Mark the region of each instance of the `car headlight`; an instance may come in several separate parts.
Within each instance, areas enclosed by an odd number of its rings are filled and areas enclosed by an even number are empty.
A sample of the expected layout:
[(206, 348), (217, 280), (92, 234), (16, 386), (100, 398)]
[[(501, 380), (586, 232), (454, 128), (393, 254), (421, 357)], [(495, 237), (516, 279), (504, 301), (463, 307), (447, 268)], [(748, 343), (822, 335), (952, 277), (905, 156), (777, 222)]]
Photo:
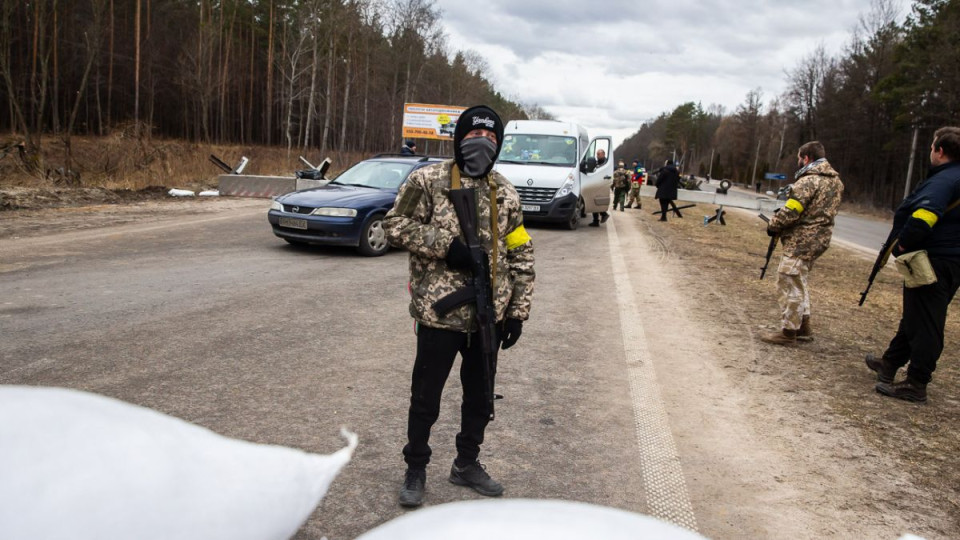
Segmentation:
[(355, 217), (357, 214), (357, 210), (348, 208), (321, 207), (314, 210), (310, 215), (334, 217)]
[(275, 200), (274, 199), (271, 203), (270, 209), (279, 211), (283, 212), (284, 211), (282, 203), (279, 202)]
[(573, 192), (574, 187), (575, 183), (575, 177), (571, 172), (566, 179), (563, 184), (557, 192), (556, 197), (563, 197)]

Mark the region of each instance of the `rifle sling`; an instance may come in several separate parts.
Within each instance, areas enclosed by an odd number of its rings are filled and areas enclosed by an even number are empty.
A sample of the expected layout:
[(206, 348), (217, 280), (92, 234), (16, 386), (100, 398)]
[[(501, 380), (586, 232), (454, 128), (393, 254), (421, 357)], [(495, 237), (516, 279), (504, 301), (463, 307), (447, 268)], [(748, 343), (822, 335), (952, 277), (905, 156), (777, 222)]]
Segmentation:
[[(491, 288), (496, 289), (496, 281), (498, 257), (498, 238), (499, 234), (498, 223), (498, 214), (496, 193), (497, 185), (488, 174), (484, 179), (486, 179), (491, 192), (490, 198), (491, 208)], [(451, 170), (451, 189), (459, 189), (462, 187), (461, 182), (461, 173), (457, 164), (454, 163)], [(479, 206), (479, 198), (477, 202)]]

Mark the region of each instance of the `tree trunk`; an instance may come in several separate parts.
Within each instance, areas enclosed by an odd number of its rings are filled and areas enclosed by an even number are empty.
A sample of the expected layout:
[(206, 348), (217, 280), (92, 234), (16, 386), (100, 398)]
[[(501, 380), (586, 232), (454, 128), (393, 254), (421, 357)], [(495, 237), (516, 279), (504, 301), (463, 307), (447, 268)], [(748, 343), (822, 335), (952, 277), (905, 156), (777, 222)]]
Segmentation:
[(309, 147), (314, 118), (316, 94), (316, 87), (318, 71), (319, 55), (319, 45), (320, 37), (318, 24), (312, 24), (312, 46), (311, 69), (311, 78), (308, 99), (306, 118), (304, 129), (303, 148), (305, 149)]
[(347, 125), (349, 116), (348, 112), (349, 106), (352, 78), (353, 37), (355, 32), (351, 29), (348, 35), (344, 85), (345, 85), (343, 106), (341, 110), (341, 128), (339, 149), (342, 152), (346, 150)]
[(273, 96), (273, 76), (274, 54), (274, 5), (272, 0), (270, 1), (269, 8), (268, 39), (268, 49), (267, 53), (268, 57), (265, 76), (267, 85), (266, 90), (266, 102), (264, 107), (266, 116), (266, 128), (264, 132), (264, 143), (269, 145), (272, 140), (272, 118)]
[(327, 71), (327, 80), (325, 100), (326, 101), (322, 139), (321, 146), (321, 153), (326, 153), (328, 146), (328, 136), (330, 128), (332, 111), (333, 95), (334, 66), (335, 48), (334, 33), (331, 31), (329, 35)]
[(134, 91), (134, 128), (136, 136), (140, 138), (140, 121), (139, 110), (140, 88), (140, 65), (141, 13), (141, 0), (135, 0), (134, 43), (135, 52), (134, 73), (134, 81), (135, 86)]

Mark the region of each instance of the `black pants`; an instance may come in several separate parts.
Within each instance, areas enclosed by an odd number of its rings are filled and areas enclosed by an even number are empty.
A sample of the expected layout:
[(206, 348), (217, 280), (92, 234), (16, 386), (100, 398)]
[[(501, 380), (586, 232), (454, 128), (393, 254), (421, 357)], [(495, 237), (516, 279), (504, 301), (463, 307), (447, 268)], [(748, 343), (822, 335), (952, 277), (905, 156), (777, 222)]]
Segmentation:
[(682, 215), (676, 205), (674, 200), (664, 199), (659, 199), (660, 206), (661, 210), (661, 214), (660, 221), (667, 221), (667, 211), (669, 207), (671, 207), (676, 216), (682, 218)]
[(409, 468), (425, 468), (430, 461), (431, 451), (429, 444), (430, 431), (439, 416), (442, 392), (458, 352), (462, 355), (460, 376), (463, 392), (461, 408), (461, 428), (456, 437), (457, 458), (461, 462), (477, 460), (489, 417), (488, 405), (486, 397), (482, 355), (479, 335), (420, 326), (418, 331), (417, 352), (412, 378), (411, 397), (408, 421), (408, 442), (403, 449), (404, 458)]
[(944, 346), (944, 330), (948, 307), (960, 285), (960, 259), (930, 258), (938, 279), (937, 283), (917, 288), (903, 288), (903, 311), (898, 330), (883, 356), (893, 365), (900, 367), (908, 364), (908, 378), (921, 383), (929, 383)]

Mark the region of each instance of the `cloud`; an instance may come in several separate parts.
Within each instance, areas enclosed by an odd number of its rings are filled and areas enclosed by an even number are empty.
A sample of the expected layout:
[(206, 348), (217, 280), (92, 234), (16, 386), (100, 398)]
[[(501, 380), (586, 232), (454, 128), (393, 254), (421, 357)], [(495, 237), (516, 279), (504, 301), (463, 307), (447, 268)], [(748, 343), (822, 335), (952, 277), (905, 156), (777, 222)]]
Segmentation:
[(859, 0), (808, 0), (800, 4), (778, 0), (756, 0), (746, 3), (685, 0), (642, 2), (623, 0), (587, 3), (564, 0), (489, 0), (482, 4), (452, 0), (437, 0), (451, 47), (460, 50), (474, 50), (487, 59), (491, 72), (488, 77), (502, 93), (523, 102), (536, 103), (560, 118), (611, 131), (646, 121), (687, 101), (721, 105), (732, 111), (751, 89), (761, 87), (767, 100), (779, 95), (785, 87), (785, 72), (822, 43), (830, 53), (840, 53), (861, 13), (869, 7)]

